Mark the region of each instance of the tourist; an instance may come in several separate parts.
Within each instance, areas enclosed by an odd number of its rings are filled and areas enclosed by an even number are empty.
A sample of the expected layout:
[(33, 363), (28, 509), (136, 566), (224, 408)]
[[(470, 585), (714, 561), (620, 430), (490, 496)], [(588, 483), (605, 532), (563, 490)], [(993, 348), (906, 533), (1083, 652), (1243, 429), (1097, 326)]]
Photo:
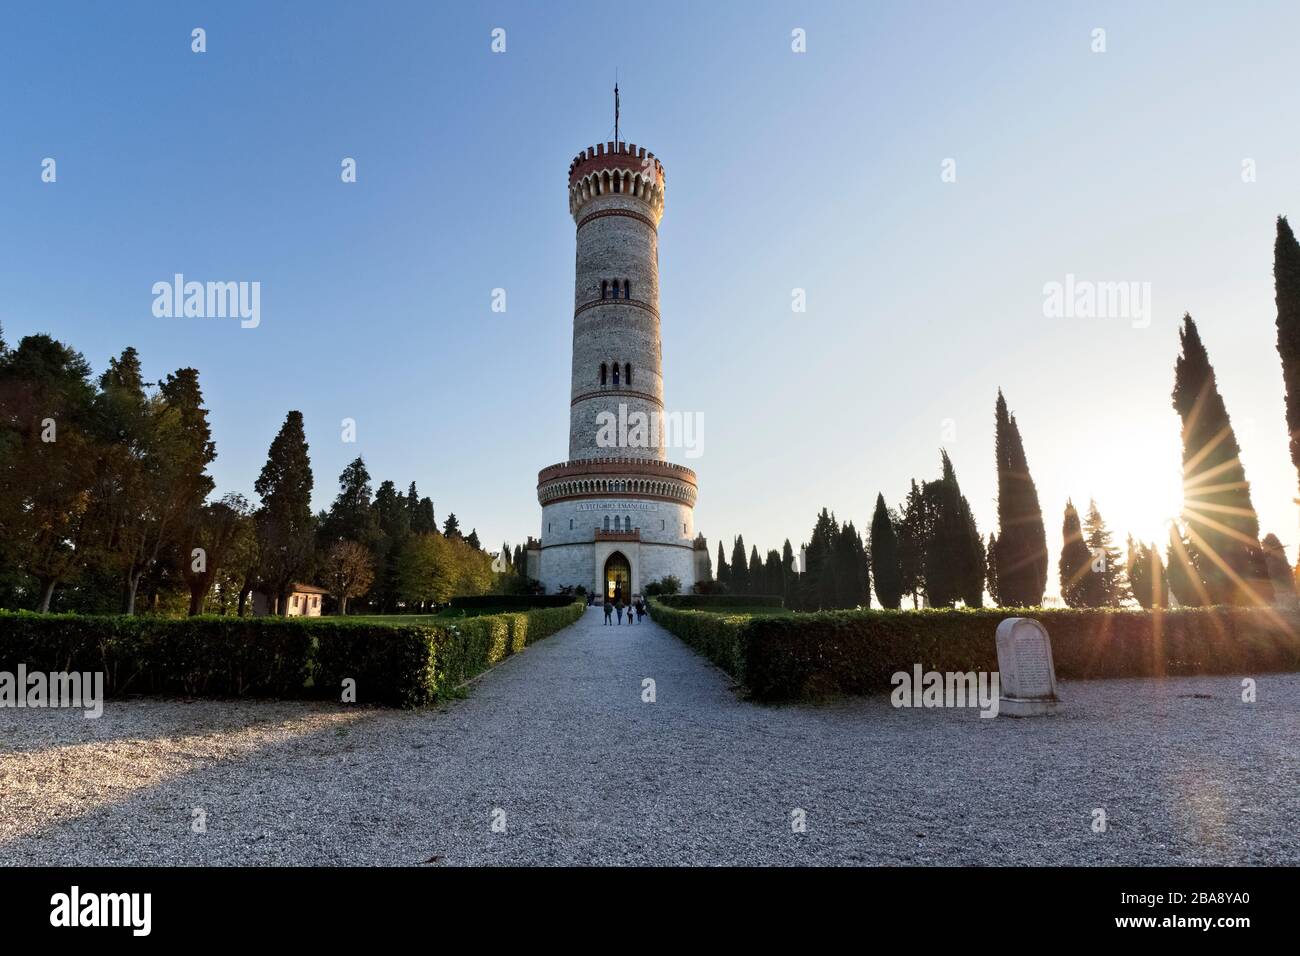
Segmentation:
[(604, 617), (604, 623), (606, 626), (610, 625), (613, 611), (613, 604), (607, 600), (603, 603)]
[(636, 610), (637, 622), (639, 624), (644, 616), (646, 611), (644, 599), (639, 597), (635, 606)]
[(618, 623), (621, 625), (623, 621), (624, 606), (620, 598), (616, 604), (616, 610), (618, 618)]

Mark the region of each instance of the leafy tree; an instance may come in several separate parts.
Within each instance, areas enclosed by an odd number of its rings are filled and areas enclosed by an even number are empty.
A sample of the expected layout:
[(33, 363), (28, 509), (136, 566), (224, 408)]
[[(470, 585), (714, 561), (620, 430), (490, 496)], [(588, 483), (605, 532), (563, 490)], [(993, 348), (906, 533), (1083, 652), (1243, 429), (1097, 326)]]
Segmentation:
[(93, 448), (90, 433), (94, 395), (88, 363), (81, 354), (45, 335), (27, 336), (0, 358), (0, 477), (0, 556), (32, 577), (36, 585), (36, 606), (42, 613), (49, 610), (56, 585), (73, 575), (81, 564), (93, 479)]
[(1014, 415), (1010, 414), (1000, 388), (995, 408), (996, 422), (995, 453), (998, 482), (998, 554), (995, 561), (999, 577), (997, 589), (1001, 600), (1008, 606), (1033, 607), (1041, 605), (1047, 578), (1047, 547), (1041, 509), (1035, 485), (1030, 474), (1021, 436)]
[(278, 612), (282, 617), (288, 614), (288, 594), (295, 581), (310, 569), (314, 542), (314, 519), (310, 505), (313, 481), (301, 411), (289, 411), (281, 429), (270, 446), (268, 459), (253, 487), (262, 500), (257, 520), (265, 580), (277, 598)]
[(330, 592), (337, 600), (340, 615), (346, 615), (349, 598), (365, 595), (373, 581), (373, 559), (369, 550), (357, 541), (345, 540), (336, 542), (332, 545), (326, 557), (324, 571)]
[(185, 523), (178, 563), (189, 590), (189, 616), (203, 614), (205, 601), (232, 551), (241, 545), (246, 538), (254, 535), (252, 508), (242, 495), (228, 494), (219, 501), (200, 506), (194, 513), (194, 518)]
[(1300, 473), (1300, 246), (1286, 218), (1278, 216), (1274, 254), (1274, 271), (1277, 314), (1277, 347), (1281, 360), (1285, 390), (1286, 417), (1290, 439), (1290, 453), (1293, 464)]
[(1213, 604), (1258, 604), (1271, 602), (1271, 589), (1259, 542), (1259, 528), (1237, 442), (1206, 351), (1191, 315), (1185, 315), (1180, 335), (1181, 353), (1176, 362), (1173, 404), (1182, 421), (1184, 496), (1183, 515), (1193, 563), (1200, 573)]
[(1087, 583), (1092, 557), (1089, 546), (1084, 539), (1080, 518), (1072, 500), (1067, 499), (1062, 529), (1064, 543), (1059, 562), (1060, 589), (1061, 597), (1068, 606), (1074, 608), (1093, 606), (1088, 603)]
[(1158, 549), (1153, 546), (1149, 547), (1140, 541), (1135, 543), (1131, 535), (1127, 539), (1128, 562), (1127, 574), (1133, 596), (1143, 608), (1168, 607), (1169, 591), (1164, 568)]
[(681, 580), (673, 575), (667, 575), (662, 578), (646, 585), (644, 589), (644, 596), (649, 597), (663, 595), (675, 595), (681, 593)]
[(1087, 607), (1119, 607), (1128, 595), (1128, 587), (1124, 572), (1124, 565), (1121, 554), (1115, 545), (1094, 500), (1090, 500), (1089, 512), (1084, 522), (1084, 537), (1089, 553), (1089, 572), (1084, 579)]
[(876, 597), (882, 607), (892, 609), (899, 609), (903, 592), (901, 554), (899, 541), (894, 518), (885, 504), (882, 494), (878, 494), (870, 531), (871, 564), (874, 574), (874, 586)]

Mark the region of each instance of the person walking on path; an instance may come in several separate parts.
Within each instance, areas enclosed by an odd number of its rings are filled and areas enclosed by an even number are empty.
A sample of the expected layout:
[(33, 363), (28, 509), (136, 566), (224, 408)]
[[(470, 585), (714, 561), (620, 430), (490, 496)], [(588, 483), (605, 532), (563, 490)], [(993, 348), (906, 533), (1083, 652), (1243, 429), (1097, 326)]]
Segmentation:
[(637, 623), (640, 624), (645, 614), (645, 603), (643, 598), (638, 598), (635, 606)]
[(613, 612), (613, 605), (608, 600), (603, 603), (604, 621), (605, 626), (610, 626)]
[(624, 606), (620, 598), (616, 605), (616, 611), (618, 619), (618, 623), (621, 625), (623, 621)]

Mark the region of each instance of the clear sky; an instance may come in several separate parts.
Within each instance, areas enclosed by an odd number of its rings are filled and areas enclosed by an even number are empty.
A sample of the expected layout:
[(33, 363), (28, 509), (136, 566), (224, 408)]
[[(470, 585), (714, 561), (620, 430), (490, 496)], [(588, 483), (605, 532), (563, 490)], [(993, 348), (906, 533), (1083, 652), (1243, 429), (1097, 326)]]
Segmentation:
[[(288, 409), (304, 412), (321, 508), (333, 498), (342, 466), (361, 453), (375, 479), (417, 485), (491, 545), (539, 533), (536, 471), (566, 456), (575, 232), (566, 201), (567, 165), (582, 147), (611, 138), (614, 70), (623, 92), (623, 139), (651, 148), (666, 163), (668, 203), (659, 235), (667, 408), (704, 416), (697, 527), (715, 544), (740, 532), (762, 550), (805, 539), (822, 505), (866, 528), (877, 491), (897, 504), (913, 478), (934, 478), (945, 446), (984, 535), (994, 528), (993, 404), (1001, 386), (1020, 423), (1055, 557), (1065, 497), (1095, 498), (1115, 532), (1157, 537), (1181, 504), (1178, 420), (1169, 403), (1180, 315), (1196, 317), (1241, 443), (1263, 530), (1277, 532), (1294, 560), (1298, 526), (1273, 322), (1272, 247), (1276, 214), (1300, 215), (1300, 82), (1295, 55), (1300, 7), (1292, 3), (655, 3), (46, 3), (6, 7), (0, 28), (0, 318), (7, 341), (45, 331), (81, 349), (98, 372), (127, 344), (139, 348), (149, 378), (189, 364), (200, 369), (218, 448), (217, 490), (248, 493)], [(151, 286), (180, 272), (190, 279), (261, 282), (261, 325), (250, 330), (229, 319), (155, 318)], [(1151, 319), (1045, 317), (1044, 284), (1077, 280), (1150, 283)], [(358, 182), (340, 182), (342, 158), (356, 159)], [(191, 53), (192, 28), (207, 30), (207, 53)], [(57, 183), (41, 183), (43, 158), (57, 160)], [(341, 419), (357, 420), (356, 444), (341, 441)], [(507, 312), (491, 312), (492, 289), (507, 290)], [(491, 52), (492, 29), (506, 30), (506, 53)], [(791, 311), (794, 288), (806, 289), (807, 312)], [(791, 51), (793, 29), (806, 30), (806, 53)], [(1105, 29), (1105, 53), (1093, 52), (1095, 28)]]

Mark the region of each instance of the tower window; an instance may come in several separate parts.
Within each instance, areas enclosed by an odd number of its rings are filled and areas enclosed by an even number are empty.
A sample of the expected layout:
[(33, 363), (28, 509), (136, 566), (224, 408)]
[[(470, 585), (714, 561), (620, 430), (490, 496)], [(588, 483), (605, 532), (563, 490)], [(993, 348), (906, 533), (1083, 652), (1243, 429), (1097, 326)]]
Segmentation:
[(604, 531), (610, 531), (610, 516), (607, 515), (604, 517), (603, 528)]
[(612, 296), (615, 300), (619, 298), (619, 284), (616, 279), (612, 284)]
[(601, 287), (601, 299), (603, 300), (608, 297), (608, 290), (609, 284), (607, 280), (602, 280)]
[(615, 362), (613, 365), (613, 385), (617, 387), (620, 383), (620, 369), (619, 364)]
[(626, 299), (630, 299), (630, 283), (628, 280), (624, 280), (623, 285), (623, 297)]
[(630, 386), (632, 383), (632, 372), (630, 363), (625, 363), (624, 370), (624, 380), (625, 384)]
[(632, 529), (630, 516), (625, 516), (624, 521), (624, 530), (630, 532)]
[(574, 526), (574, 520), (572, 517), (570, 520), (570, 530), (572, 530)]
[(600, 385), (603, 386), (607, 384), (607, 367), (605, 363), (601, 363), (600, 370)]

